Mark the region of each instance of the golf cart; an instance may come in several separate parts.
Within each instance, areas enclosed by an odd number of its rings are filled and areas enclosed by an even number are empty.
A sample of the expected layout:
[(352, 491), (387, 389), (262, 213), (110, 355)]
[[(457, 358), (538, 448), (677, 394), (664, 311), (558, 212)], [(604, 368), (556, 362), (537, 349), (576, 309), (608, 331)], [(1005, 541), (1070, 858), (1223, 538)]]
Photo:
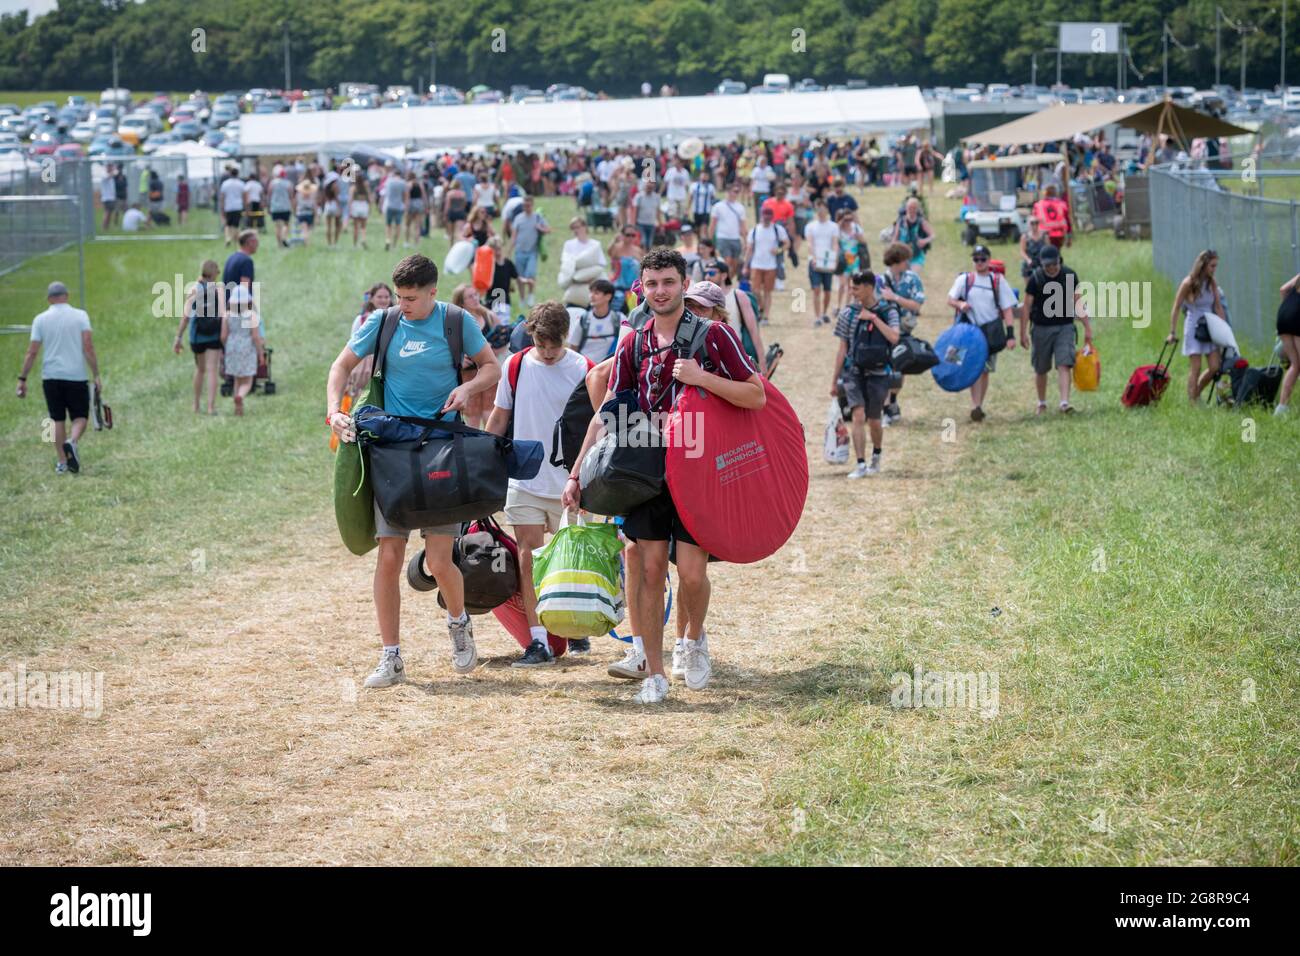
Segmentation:
[(1049, 170), (1065, 158), (1059, 153), (1030, 153), (975, 161), (970, 164), (969, 201), (963, 208), (961, 218), (964, 224), (961, 240), (967, 246), (995, 238), (1017, 243), (1022, 233), (1027, 230), (1028, 210), (1037, 198), (1036, 184), (1040, 179), (1039, 172), (1043, 167)]

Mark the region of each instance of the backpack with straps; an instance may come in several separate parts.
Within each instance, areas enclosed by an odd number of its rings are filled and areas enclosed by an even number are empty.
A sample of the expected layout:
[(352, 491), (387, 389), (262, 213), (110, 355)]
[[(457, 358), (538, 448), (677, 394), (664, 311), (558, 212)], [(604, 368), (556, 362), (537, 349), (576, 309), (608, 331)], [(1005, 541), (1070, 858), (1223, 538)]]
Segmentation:
[[(552, 449), (549, 461), (554, 467), (562, 467), (570, 473), (576, 463), (594, 412), (584, 375), (583, 380), (579, 381), (566, 401), (565, 407), (555, 424), (552, 436)], [(506, 373), (513, 400), (510, 419), (506, 435), (513, 439), (513, 409), (517, 401), (517, 390), (523, 362), (523, 357), (533, 346), (529, 346), (508, 359)], [(595, 364), (587, 359), (588, 372)]]
[[(448, 344), (452, 363), (458, 385), (462, 384), (462, 367), (464, 358), (463, 333), (464, 311), (458, 306), (448, 303), (444, 319), (444, 335)], [(375, 351), (375, 359), (371, 379), (382, 382), (387, 350), (401, 318), (400, 306), (389, 306), (383, 313)], [(366, 402), (358, 400), (358, 407)]]
[[(581, 335), (576, 347), (577, 351), (582, 352), (590, 336), (590, 320), (595, 317), (589, 307), (582, 314), (579, 319)], [(612, 338), (613, 341), (605, 357), (612, 355), (617, 345), (618, 337), (618, 330), (626, 317), (622, 313), (611, 309), (607, 316), (614, 322), (614, 330), (612, 334), (600, 338)]]
[[(964, 321), (976, 325), (983, 333), (987, 342), (990, 357), (1007, 348), (1007, 332), (1001, 316), (1001, 309), (998, 305), (999, 293), (999, 278), (997, 272), (990, 270), (991, 288), (995, 308), (999, 314), (994, 320), (982, 324), (975, 321), (973, 317), (967, 317), (964, 312), (959, 311), (956, 316), (956, 321)], [(962, 301), (969, 301), (969, 294), (976, 281), (974, 272), (966, 272)]]
[[(883, 335), (876, 330), (875, 325), (869, 318), (864, 318), (859, 315), (854, 320), (855, 324), (852, 330), (847, 359), (850, 367), (859, 375), (880, 371), (889, 364), (892, 348)], [(875, 308), (867, 309), (863, 309), (879, 316)]]
[[(679, 322), (673, 341), (667, 348), (674, 352), (678, 358), (695, 358), (703, 366), (708, 360), (706, 345), (707, 334), (712, 321), (701, 317), (687, 310)], [(639, 376), (642, 363), (645, 357), (644, 345), (653, 329), (653, 322), (647, 322), (640, 331), (634, 333), (633, 348), (633, 370)]]

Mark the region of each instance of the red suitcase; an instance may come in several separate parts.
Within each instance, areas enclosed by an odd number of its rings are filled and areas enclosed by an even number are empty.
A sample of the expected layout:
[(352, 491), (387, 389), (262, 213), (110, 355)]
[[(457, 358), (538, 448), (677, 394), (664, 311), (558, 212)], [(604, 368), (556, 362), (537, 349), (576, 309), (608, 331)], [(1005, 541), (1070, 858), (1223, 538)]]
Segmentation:
[(1165, 349), (1163, 345), (1156, 364), (1140, 366), (1132, 374), (1121, 397), (1122, 404), (1126, 407), (1137, 407), (1149, 405), (1158, 401), (1169, 383), (1169, 365), (1174, 355), (1175, 343), (1166, 343), (1170, 350), (1169, 360), (1165, 360)]

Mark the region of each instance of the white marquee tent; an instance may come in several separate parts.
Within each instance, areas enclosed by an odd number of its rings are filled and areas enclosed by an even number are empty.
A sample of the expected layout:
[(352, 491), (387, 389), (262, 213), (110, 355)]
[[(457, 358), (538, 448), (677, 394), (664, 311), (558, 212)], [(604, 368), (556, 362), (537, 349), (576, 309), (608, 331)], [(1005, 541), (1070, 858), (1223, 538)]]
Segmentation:
[(781, 138), (809, 135), (883, 134), (930, 127), (930, 113), (917, 87), (891, 87), (833, 92), (705, 96), (515, 104), (492, 104), (377, 110), (348, 110), (298, 114), (253, 114), (241, 118), (240, 150), (243, 155), (281, 155), (322, 151), (346, 151), (362, 145), (381, 148), (450, 149), (485, 143), (524, 148), (559, 142), (587, 145), (676, 142), (692, 136), (711, 141), (736, 138)]

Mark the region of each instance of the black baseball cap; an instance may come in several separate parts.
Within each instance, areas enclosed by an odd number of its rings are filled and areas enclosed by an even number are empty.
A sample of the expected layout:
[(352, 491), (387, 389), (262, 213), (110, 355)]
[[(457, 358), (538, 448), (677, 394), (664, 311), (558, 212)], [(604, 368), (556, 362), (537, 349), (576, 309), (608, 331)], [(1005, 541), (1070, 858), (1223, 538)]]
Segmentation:
[(1044, 265), (1060, 262), (1060, 251), (1053, 245), (1047, 243), (1040, 251), (1038, 255), (1039, 262)]
[(986, 257), (991, 257), (990, 250), (986, 246), (979, 244), (974, 247), (972, 251), (972, 258), (982, 256)]

